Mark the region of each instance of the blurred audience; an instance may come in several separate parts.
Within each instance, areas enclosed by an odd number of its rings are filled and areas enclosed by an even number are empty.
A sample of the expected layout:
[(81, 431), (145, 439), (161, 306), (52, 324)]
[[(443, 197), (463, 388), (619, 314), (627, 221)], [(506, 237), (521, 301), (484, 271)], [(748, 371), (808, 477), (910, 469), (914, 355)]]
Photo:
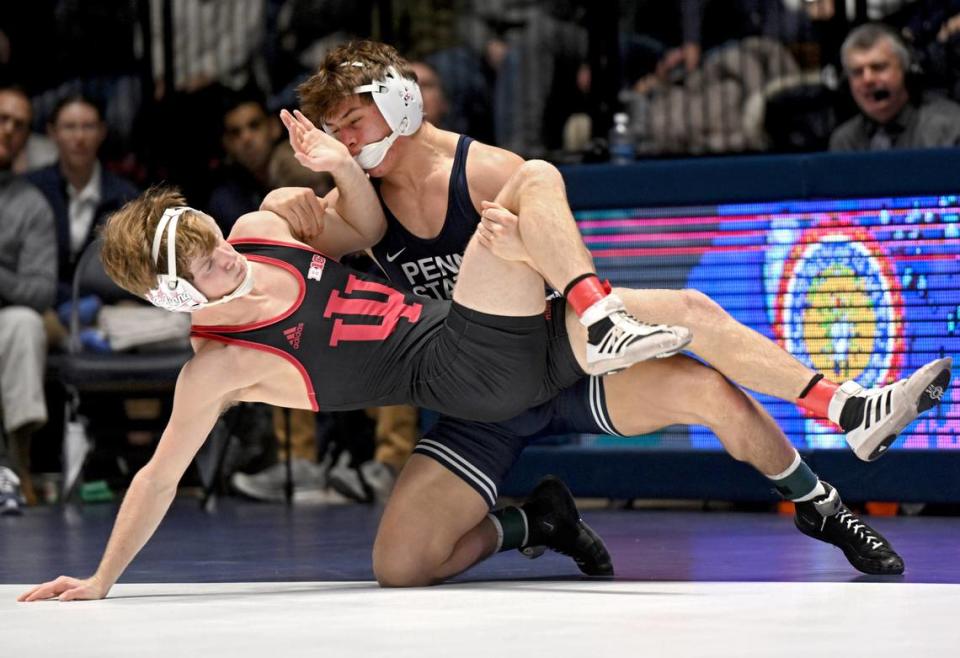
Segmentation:
[(225, 106), (222, 122), (222, 145), (226, 157), (225, 164), (218, 173), (219, 183), (211, 194), (207, 209), (220, 223), (224, 234), (228, 234), (233, 224), (239, 216), (257, 210), (267, 192), (271, 189), (270, 164), (273, 153), (281, 136), (282, 128), (278, 118), (269, 114), (263, 100), (249, 95), (240, 94), (231, 96)]
[(0, 403), (2, 407), (4, 443), (0, 448), (0, 514), (17, 514), (22, 503), (35, 504), (36, 498), (30, 475), (30, 446), (33, 433), (47, 421), (47, 410), (43, 389), (46, 341), (41, 315), (54, 301), (56, 282), (56, 243), (52, 211), (40, 192), (28, 182), (12, 173), (12, 164), (25, 145), (32, 116), (31, 105), (25, 93), (17, 88), (0, 86)]
[(59, 158), (56, 163), (28, 174), (27, 178), (43, 193), (54, 213), (56, 232), (58, 275), (56, 303), (59, 307), (70, 299), (72, 282), (77, 260), (85, 248), (95, 239), (97, 228), (104, 223), (108, 215), (136, 196), (138, 192), (134, 185), (103, 167), (98, 158), (98, 152), (106, 137), (107, 129), (102, 105), (97, 101), (80, 93), (62, 98), (50, 114), (47, 128), (49, 137), (57, 147)]
[(149, 0), (149, 47), (152, 70), (153, 100), (143, 121), (148, 128), (141, 132), (152, 179), (178, 184), (191, 204), (201, 205), (211, 192), (211, 181), (208, 172), (220, 149), (220, 129), (224, 98), (233, 92), (253, 86), (262, 90), (270, 87), (263, 52), (266, 35), (266, 0), (180, 0), (168, 4), (163, 0)]
[(924, 80), (928, 87), (944, 92), (954, 100), (960, 101), (960, 0), (915, 0), (889, 19), (890, 23), (901, 28), (901, 34), (910, 45), (916, 64), (924, 71)]
[(411, 454), (419, 438), (418, 425), (418, 409), (407, 404), (367, 409), (366, 413), (375, 423), (373, 434), (373, 457), (358, 462), (342, 459), (338, 460), (331, 469), (329, 475), (330, 484), (334, 489), (348, 498), (363, 503), (384, 503), (389, 497), (400, 471)]
[(416, 75), (422, 93), (424, 114), (424, 119), (439, 127), (450, 129), (447, 124), (447, 118), (450, 114), (450, 108), (444, 88), (436, 69), (428, 63), (423, 61), (411, 61), (411, 67)]
[(553, 0), (538, 2), (527, 0), (498, 0), (471, 3), (470, 9), (462, 14), (461, 38), (494, 74), (493, 100), (495, 139), (497, 145), (527, 157), (542, 157), (547, 150), (560, 146), (564, 121), (579, 108), (575, 106), (582, 100), (588, 77), (579, 74), (587, 62), (588, 34), (582, 25), (583, 3), (570, 0)]
[(919, 88), (911, 89), (910, 77), (917, 77), (908, 48), (892, 29), (882, 24), (870, 23), (854, 29), (842, 45), (842, 61), (859, 114), (837, 128), (830, 139), (830, 149), (834, 151), (851, 151), (960, 146), (960, 106), (948, 100), (927, 95)]
[(135, 129), (143, 98), (141, 74), (144, 68), (139, 59), (143, 34), (138, 13), (141, 2), (137, 0), (114, 0), (110, 2), (90, 2), (83, 0), (59, 0), (53, 4), (52, 18), (47, 29), (52, 48), (51, 57), (58, 77), (53, 84), (48, 83), (32, 97), (35, 114), (35, 129), (42, 130), (51, 120), (51, 114), (65, 96), (81, 95), (99, 100), (102, 119), (110, 128), (100, 149), (100, 157), (113, 171), (123, 167), (127, 175), (136, 175), (135, 164), (128, 155), (135, 150)]

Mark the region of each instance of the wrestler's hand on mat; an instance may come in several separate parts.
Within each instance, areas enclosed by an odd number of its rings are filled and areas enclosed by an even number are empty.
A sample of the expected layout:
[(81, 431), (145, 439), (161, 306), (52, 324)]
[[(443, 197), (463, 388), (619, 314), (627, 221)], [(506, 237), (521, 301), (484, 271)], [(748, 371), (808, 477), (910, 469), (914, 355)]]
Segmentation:
[(56, 579), (37, 586), (19, 596), (16, 601), (23, 602), (29, 602), (57, 598), (61, 601), (104, 599), (110, 587), (105, 587), (95, 576), (85, 579), (79, 579), (66, 576), (61, 576)]
[(327, 208), (327, 201), (318, 197), (311, 188), (287, 187), (273, 190), (267, 194), (259, 209), (275, 213), (289, 224), (294, 237), (309, 243), (313, 239), (318, 237), (324, 231), (324, 214)]
[(324, 131), (316, 128), (308, 118), (296, 109), (293, 114), (283, 109), (280, 114), (281, 120), (288, 131), (290, 144), (293, 148), (295, 157), (301, 165), (313, 171), (335, 173), (345, 166), (352, 165), (354, 161), (347, 147), (335, 138)]
[(530, 262), (530, 258), (520, 235), (518, 217), (511, 212), (495, 202), (481, 201), (482, 207), (480, 225), (477, 232), (479, 241), (498, 257), (504, 260)]

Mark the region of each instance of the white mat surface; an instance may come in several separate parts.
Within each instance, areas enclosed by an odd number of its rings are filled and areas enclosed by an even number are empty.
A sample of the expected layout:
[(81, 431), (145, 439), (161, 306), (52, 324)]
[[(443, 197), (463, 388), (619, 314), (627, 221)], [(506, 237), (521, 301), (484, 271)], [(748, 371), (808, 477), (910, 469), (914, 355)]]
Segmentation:
[(960, 655), (960, 585), (928, 585), (895, 583), (790, 583), (532, 582), (468, 583), (415, 590), (384, 590), (370, 583), (119, 584), (104, 601), (72, 603), (44, 602), (20, 605), (14, 599), (26, 586), (0, 584), (0, 645), (3, 657), (112, 657), (291, 658), (301, 656), (455, 658), (657, 656), (763, 657), (767, 658), (857, 656), (909, 658)]

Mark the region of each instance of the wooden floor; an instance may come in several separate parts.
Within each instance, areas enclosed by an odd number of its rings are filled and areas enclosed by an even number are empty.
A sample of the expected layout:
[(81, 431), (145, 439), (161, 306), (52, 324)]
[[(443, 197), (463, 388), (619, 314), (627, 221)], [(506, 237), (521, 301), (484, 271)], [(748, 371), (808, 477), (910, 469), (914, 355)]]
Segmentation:
[(101, 602), (17, 604), (14, 599), (27, 585), (62, 574), (86, 575), (94, 569), (113, 522), (115, 505), (93, 506), (69, 512), (56, 508), (31, 509), (23, 518), (0, 518), (0, 643), (6, 655), (257, 657), (280, 650), (287, 656), (594, 656), (931, 656), (952, 655), (960, 641), (956, 612), (960, 599), (960, 518), (884, 518), (872, 520), (904, 556), (908, 569), (903, 577), (870, 577), (852, 570), (839, 550), (800, 535), (788, 517), (762, 513), (588, 510), (583, 516), (608, 542), (618, 575), (612, 580), (583, 579), (569, 558), (551, 553), (531, 562), (514, 552), (500, 554), (445, 586), (413, 590), (383, 590), (371, 582), (370, 551), (380, 509), (360, 506), (268, 506), (226, 499), (214, 514), (203, 513), (194, 500), (178, 499), (158, 532), (107, 598)]

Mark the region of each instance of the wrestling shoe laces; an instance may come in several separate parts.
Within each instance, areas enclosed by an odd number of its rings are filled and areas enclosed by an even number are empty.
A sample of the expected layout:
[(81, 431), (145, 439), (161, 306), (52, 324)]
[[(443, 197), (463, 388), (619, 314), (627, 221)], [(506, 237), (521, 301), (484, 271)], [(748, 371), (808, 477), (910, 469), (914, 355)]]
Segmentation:
[(795, 503), (796, 512), (794, 520), (796, 526), (803, 534), (840, 548), (852, 566), (864, 573), (876, 575), (898, 575), (904, 572), (904, 562), (884, 537), (861, 519), (843, 504), (836, 489), (824, 482), (827, 494), (810, 501)]
[(612, 576), (614, 572), (610, 556), (602, 540), (581, 518), (572, 495), (566, 485), (556, 477), (546, 476), (537, 486), (522, 507), (527, 518), (529, 537), (529, 543), (520, 551), (528, 557), (535, 558), (543, 553), (542, 546), (571, 557), (584, 574), (592, 576)]
[(950, 383), (952, 359), (947, 357), (926, 364), (909, 377), (885, 386), (868, 390), (853, 381), (847, 381), (839, 388), (830, 403), (829, 417), (838, 420), (840, 425), (846, 429), (846, 440), (858, 457), (866, 461), (872, 461), (883, 455), (901, 432), (921, 414), (940, 403)]
[(618, 295), (611, 293), (587, 309), (580, 318), (581, 323), (588, 328), (587, 353), (587, 373), (591, 375), (601, 375), (617, 373), (635, 363), (653, 358), (665, 358), (678, 353), (692, 340), (692, 333), (685, 327), (649, 324), (640, 321), (627, 313), (624, 303)]

